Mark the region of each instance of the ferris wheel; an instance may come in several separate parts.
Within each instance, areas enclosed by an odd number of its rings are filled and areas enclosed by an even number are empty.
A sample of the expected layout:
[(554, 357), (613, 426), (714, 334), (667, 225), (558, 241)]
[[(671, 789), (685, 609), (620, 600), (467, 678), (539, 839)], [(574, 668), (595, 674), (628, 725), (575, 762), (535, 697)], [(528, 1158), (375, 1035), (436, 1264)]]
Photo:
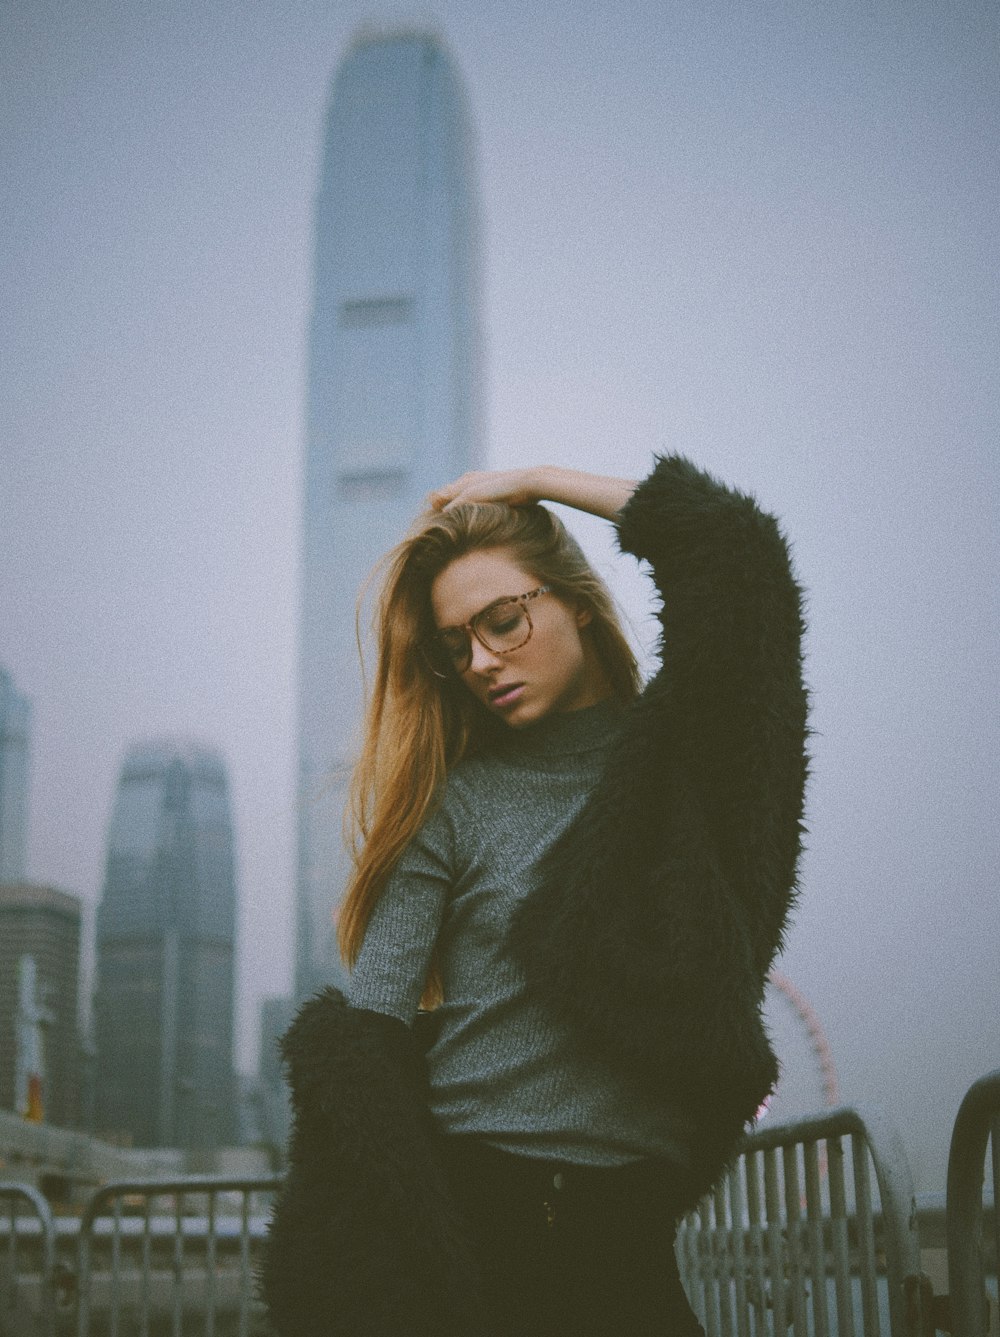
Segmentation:
[(780, 1075), (777, 1087), (758, 1113), (758, 1121), (764, 1118), (784, 1120), (840, 1104), (839, 1086), (832, 1051), (818, 1015), (801, 990), (782, 972), (772, 969), (769, 975), (764, 1007), (767, 1024), (779, 1059)]

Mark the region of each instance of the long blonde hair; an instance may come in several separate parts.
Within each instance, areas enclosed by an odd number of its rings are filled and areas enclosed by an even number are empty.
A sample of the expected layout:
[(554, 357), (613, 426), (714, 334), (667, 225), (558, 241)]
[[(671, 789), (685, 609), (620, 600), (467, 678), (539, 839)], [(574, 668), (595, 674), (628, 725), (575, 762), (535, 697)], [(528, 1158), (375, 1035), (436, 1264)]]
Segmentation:
[[(464, 504), (422, 515), (407, 538), (383, 559), (384, 574), (375, 612), (377, 662), (367, 704), (361, 752), (352, 775), (347, 834), (354, 868), (336, 926), (341, 954), (349, 967), (356, 961), (371, 914), (398, 859), (431, 810), (450, 768), (466, 755), (485, 748), (509, 727), (491, 716), (458, 679), (443, 680), (432, 673), (419, 646), (434, 630), (430, 594), (434, 578), (457, 557), (474, 550), (505, 549), (524, 569), (569, 603), (588, 608), (592, 617), (580, 633), (589, 637), (616, 696), (630, 701), (640, 689), (637, 663), (620, 625), (610, 593), (559, 519), (542, 505), (516, 507), (492, 504)], [(430, 1007), (440, 1000), (440, 981), (433, 967), (423, 1004)]]

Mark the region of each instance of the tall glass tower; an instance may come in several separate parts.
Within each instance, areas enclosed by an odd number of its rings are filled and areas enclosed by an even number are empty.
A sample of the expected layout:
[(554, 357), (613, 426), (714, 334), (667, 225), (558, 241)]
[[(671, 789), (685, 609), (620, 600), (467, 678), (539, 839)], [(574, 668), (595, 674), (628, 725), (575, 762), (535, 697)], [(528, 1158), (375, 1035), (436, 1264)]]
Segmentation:
[(298, 998), (340, 977), (332, 920), (348, 874), (341, 832), (347, 777), (360, 732), (361, 683), (355, 634), (355, 606), (361, 586), (378, 557), (403, 536), (429, 490), (479, 463), (481, 438), (480, 343), (477, 211), (471, 126), (460, 79), (440, 41), (424, 32), (362, 33), (350, 47), (335, 77), (327, 117), (322, 178), (316, 209), (315, 283), (309, 354), (299, 686), (299, 814), (295, 990)]
[(97, 920), (97, 987), (95, 1006), (97, 1059), (96, 1132), (137, 1146), (179, 1146), (203, 1151), (232, 1140), (234, 1125), (233, 1044), (235, 925), (236, 905), (232, 827), (225, 764), (213, 750), (189, 741), (163, 740), (137, 744), (128, 751), (121, 773), (109, 831), (106, 878)]
[(27, 831), (31, 716), (30, 701), (17, 692), (12, 676), (0, 666), (0, 884), (21, 881), (25, 876)]

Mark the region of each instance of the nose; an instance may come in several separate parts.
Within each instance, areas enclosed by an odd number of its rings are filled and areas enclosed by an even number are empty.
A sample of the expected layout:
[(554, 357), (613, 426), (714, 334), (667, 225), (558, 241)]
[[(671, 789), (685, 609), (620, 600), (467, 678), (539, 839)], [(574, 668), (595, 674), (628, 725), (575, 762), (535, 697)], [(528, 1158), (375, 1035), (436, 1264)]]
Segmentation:
[(484, 646), (473, 634), (470, 638), (470, 661), (467, 671), (485, 675), (495, 671), (503, 662), (500, 655)]

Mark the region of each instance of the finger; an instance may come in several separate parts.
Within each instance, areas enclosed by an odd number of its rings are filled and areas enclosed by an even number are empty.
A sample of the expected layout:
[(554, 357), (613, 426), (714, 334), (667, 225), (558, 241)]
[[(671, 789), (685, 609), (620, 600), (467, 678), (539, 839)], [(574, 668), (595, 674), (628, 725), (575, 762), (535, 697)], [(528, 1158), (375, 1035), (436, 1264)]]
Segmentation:
[(473, 476), (467, 473), (456, 479), (429, 493), (427, 499), (432, 508), (438, 510), (443, 509), (450, 503), (455, 502), (466, 489)]
[(453, 501), (457, 495), (458, 491), (455, 485), (450, 485), (431, 492), (427, 496), (428, 503), (432, 509), (440, 510)]

